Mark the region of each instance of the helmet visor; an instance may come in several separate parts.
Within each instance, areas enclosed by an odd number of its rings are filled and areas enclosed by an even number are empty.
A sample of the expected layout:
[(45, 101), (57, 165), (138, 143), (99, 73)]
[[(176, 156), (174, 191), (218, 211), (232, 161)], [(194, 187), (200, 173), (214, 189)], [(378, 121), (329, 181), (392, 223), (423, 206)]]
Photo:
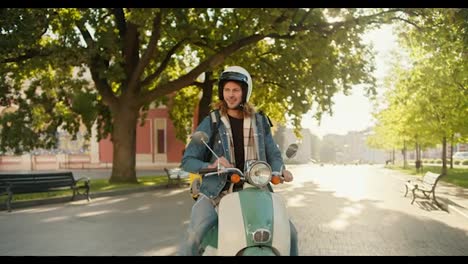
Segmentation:
[(246, 84), (248, 84), (248, 77), (245, 75), (241, 73), (237, 72), (223, 72), (220, 78), (221, 81), (235, 81), (242, 82)]

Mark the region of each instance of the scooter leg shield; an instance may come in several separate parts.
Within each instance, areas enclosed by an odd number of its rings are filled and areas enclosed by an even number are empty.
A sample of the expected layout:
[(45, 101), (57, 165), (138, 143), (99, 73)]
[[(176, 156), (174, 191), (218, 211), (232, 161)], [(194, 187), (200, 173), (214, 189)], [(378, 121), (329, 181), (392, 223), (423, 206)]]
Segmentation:
[[(280, 255), (289, 255), (290, 251), (290, 230), (289, 219), (285, 205), (282, 199), (279, 195), (266, 191), (255, 189), (245, 189), (241, 191), (224, 196), (219, 205), (218, 255), (227, 256), (233, 256), (238, 254), (239, 250), (250, 248), (249, 251), (258, 252), (253, 248), (270, 248)], [(260, 250), (258, 254), (263, 254)], [(270, 253), (262, 252), (268, 254)]]
[(288, 214), (286, 205), (284, 201), (283, 197), (276, 193), (272, 193), (272, 197), (274, 212), (274, 217), (273, 238), (272, 245), (279, 251), (280, 255), (285, 256), (290, 255), (291, 239), (291, 231), (289, 219), (289, 214)]

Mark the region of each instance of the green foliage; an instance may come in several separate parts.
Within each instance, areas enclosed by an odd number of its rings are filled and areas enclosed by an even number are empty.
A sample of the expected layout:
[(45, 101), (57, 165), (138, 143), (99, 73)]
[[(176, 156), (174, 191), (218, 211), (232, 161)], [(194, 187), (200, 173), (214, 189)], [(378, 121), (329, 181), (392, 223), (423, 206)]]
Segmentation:
[(173, 123), (176, 128), (176, 138), (186, 143), (187, 139), (187, 135), (191, 134), (193, 123), (193, 118), (194, 114), (193, 110), (197, 102), (199, 91), (196, 87), (191, 86), (178, 91), (176, 95), (172, 99), (169, 115), (172, 120), (176, 120), (178, 121)]
[(78, 114), (81, 118), (81, 121), (90, 129), (97, 117), (97, 106), (98, 102), (96, 93), (90, 92), (84, 92), (80, 90), (73, 94), (71, 105), (71, 111)]
[[(243, 49), (225, 60), (225, 65), (241, 65), (247, 68), (251, 74), (254, 82), (254, 90), (251, 100), (257, 107), (265, 112), (275, 121), (284, 124), (287, 118), (291, 119), (297, 136), (300, 132), (302, 115), (311, 109), (314, 104), (318, 107), (314, 117), (319, 120), (324, 112), (331, 112), (333, 103), (331, 99), (334, 94), (340, 91), (347, 92), (354, 84), (362, 84), (371, 94), (375, 93), (374, 80), (369, 73), (374, 69), (371, 65), (373, 59), (368, 48), (360, 44), (360, 35), (364, 32), (366, 24), (360, 23), (361, 27), (355, 27), (356, 24), (337, 27), (337, 29), (328, 31), (320, 29), (320, 24), (327, 25), (328, 23), (321, 10), (306, 11), (301, 9), (284, 11), (272, 10), (265, 10), (274, 14), (283, 12), (284, 19), (290, 23), (290, 28), (300, 21), (304, 24), (313, 24), (310, 29), (303, 32), (295, 32), (294, 36), (276, 37), (268, 37), (247, 48)], [(256, 10), (244, 11), (252, 16)], [(307, 16), (306, 21), (298, 19), (302, 16)], [(213, 71), (219, 73), (221, 69)]]
[[(80, 120), (82, 120), (89, 130), (95, 119), (94, 104), (95, 94), (87, 92), (82, 87), (85, 81), (68, 78), (66, 69), (59, 69), (55, 70), (48, 68), (46, 69), (37, 69), (29, 82), (29, 86), (25, 85), (20, 89), (13, 91), (5, 101), (13, 102), (16, 106), (17, 110), (1, 117), (0, 124), (2, 127), (0, 151), (5, 152), (13, 152), (17, 154), (37, 148), (52, 149), (57, 147), (58, 139), (56, 135), (59, 128), (69, 131), (73, 136), (79, 131)], [(6, 81), (6, 85), (12, 85), (9, 87), (14, 87), (15, 83)]]
[(462, 141), (468, 133), (468, 121), (466, 117), (468, 113), (468, 65), (466, 61), (466, 43), (467, 29), (465, 19), (467, 12), (462, 9), (418, 9), (408, 13), (407, 21), (412, 21), (412, 24), (402, 23), (399, 27), (401, 45), (405, 47), (411, 59), (409, 63), (405, 65), (402, 59), (398, 57), (389, 78), (388, 86), (393, 87), (386, 94), (387, 108), (376, 114), (378, 123), (374, 130), (374, 137), (370, 143), (389, 150), (394, 147), (401, 148), (404, 141), (410, 146), (419, 143), (425, 148), (434, 146), (442, 141), (443, 137), (450, 138), (455, 134), (460, 135), (454, 139)]

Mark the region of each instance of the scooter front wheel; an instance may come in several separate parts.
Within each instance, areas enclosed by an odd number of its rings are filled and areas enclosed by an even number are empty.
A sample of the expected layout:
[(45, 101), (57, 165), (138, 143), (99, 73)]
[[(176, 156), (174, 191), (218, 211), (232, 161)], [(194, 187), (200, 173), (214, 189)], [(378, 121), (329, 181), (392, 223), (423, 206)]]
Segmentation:
[(275, 254), (275, 252), (273, 248), (269, 247), (247, 247), (239, 252), (237, 255), (240, 256), (276, 256), (279, 254)]

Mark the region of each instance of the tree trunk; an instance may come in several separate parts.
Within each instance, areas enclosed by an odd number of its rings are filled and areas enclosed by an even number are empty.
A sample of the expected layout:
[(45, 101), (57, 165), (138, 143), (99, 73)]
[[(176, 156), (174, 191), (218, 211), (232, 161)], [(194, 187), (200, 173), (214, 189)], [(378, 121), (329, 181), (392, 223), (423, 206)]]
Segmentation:
[(406, 141), (404, 141), (403, 144), (402, 154), (403, 156), (403, 168), (405, 168), (406, 170), (407, 166), (407, 160), (406, 151), (407, 153), (406, 148)]
[(422, 168), (422, 163), (420, 149), (420, 144), (416, 142), (415, 149), (415, 163), (416, 171), (419, 173)]
[(454, 141), (454, 134), (452, 134), (450, 148), (450, 168), (453, 169), (453, 157)]
[(112, 183), (137, 183), (136, 172), (136, 128), (139, 111), (138, 109), (133, 109), (127, 105), (122, 103), (121, 107), (119, 107), (118, 113), (114, 114), (113, 131), (112, 135), (113, 149), (113, 162), (112, 173), (109, 182)]
[(442, 143), (442, 174), (443, 176), (447, 175), (447, 166), (446, 157), (447, 143), (447, 139), (444, 135)]
[(395, 148), (393, 148), (392, 153), (392, 165), (395, 165)]
[(207, 116), (209, 114), (210, 110), (210, 106), (212, 98), (213, 88), (213, 81), (211, 80), (212, 74), (212, 72), (205, 72), (205, 80), (202, 85), (202, 91), (203, 89), (201, 101), (199, 101), (198, 122), (197, 126), (198, 125), (202, 122), (203, 118)]

